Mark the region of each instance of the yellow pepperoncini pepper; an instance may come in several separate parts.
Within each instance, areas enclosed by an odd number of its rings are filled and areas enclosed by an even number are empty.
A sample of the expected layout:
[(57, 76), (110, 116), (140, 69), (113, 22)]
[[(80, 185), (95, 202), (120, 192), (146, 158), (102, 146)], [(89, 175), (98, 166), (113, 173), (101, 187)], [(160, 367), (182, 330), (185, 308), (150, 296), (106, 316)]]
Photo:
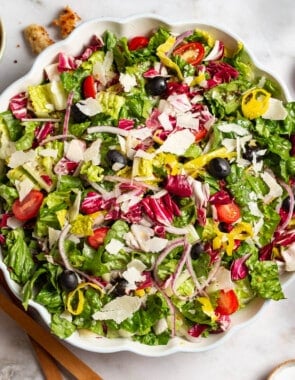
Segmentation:
[[(68, 311), (73, 315), (78, 315), (82, 313), (84, 307), (85, 301), (84, 292), (81, 290), (89, 286), (100, 291), (102, 293), (103, 291), (100, 286), (97, 285), (93, 283), (87, 282), (79, 284), (73, 291), (72, 291), (68, 294), (67, 299), (66, 306)], [(73, 302), (75, 300), (76, 305), (77, 306), (73, 307)]]
[(232, 230), (228, 233), (224, 233), (220, 231), (217, 224), (215, 225), (214, 232), (217, 234), (213, 240), (213, 249), (224, 249), (227, 255), (232, 255), (235, 245), (235, 240), (245, 240), (248, 238), (253, 236), (253, 231), (252, 227), (249, 223), (241, 222), (236, 224)]
[(222, 158), (226, 158), (230, 159), (236, 156), (236, 152), (228, 152), (226, 148), (224, 147), (223, 147), (206, 154), (204, 154), (194, 159), (187, 162), (183, 165), (184, 169), (188, 175), (193, 176), (191, 177), (196, 177), (199, 171), (205, 166), (214, 158), (218, 157)]
[(175, 37), (171, 36), (170, 36), (164, 43), (158, 46), (157, 51), (157, 55), (160, 59), (161, 63), (165, 66), (175, 71), (176, 71), (177, 75), (180, 80), (183, 80), (183, 75), (178, 65), (170, 59), (167, 55), (167, 54), (173, 47), (175, 43), (176, 39)]
[(256, 89), (254, 89), (247, 91), (244, 95), (243, 94), (241, 108), (242, 106), (242, 112), (244, 116), (251, 120), (259, 117), (263, 115), (267, 110), (269, 106), (269, 100), (271, 96), (271, 94), (265, 90), (260, 88)]
[(202, 307), (202, 311), (211, 318), (212, 321), (216, 321), (218, 318), (214, 311), (214, 309), (209, 298), (207, 297), (199, 297), (198, 296), (197, 301), (201, 303)]

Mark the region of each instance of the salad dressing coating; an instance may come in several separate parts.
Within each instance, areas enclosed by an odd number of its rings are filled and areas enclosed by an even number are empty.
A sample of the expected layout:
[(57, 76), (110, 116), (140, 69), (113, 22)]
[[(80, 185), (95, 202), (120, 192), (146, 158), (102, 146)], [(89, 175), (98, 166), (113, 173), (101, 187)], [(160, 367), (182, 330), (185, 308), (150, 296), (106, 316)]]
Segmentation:
[(101, 36), (93, 36), (77, 58), (60, 51), (56, 62), (44, 68), (44, 81), (11, 98), (8, 110), (0, 114), (1, 204), (1, 250), (12, 279), (21, 285), (24, 308), (32, 298), (51, 313), (51, 330), (62, 339), (77, 331), (89, 330), (100, 336), (111, 338), (124, 337), (150, 345), (165, 345), (175, 336), (194, 341), (230, 329), (231, 316), (257, 297), (279, 300), (284, 298), (279, 276), (283, 271), (295, 271), (293, 215), (295, 161), (294, 156), (295, 104), (282, 101), (279, 85), (267, 77), (256, 77), (254, 66), (241, 43), (235, 53), (229, 55), (223, 41), (215, 40), (204, 30), (188, 30), (178, 36), (163, 27), (146, 36), (120, 37), (108, 30)]

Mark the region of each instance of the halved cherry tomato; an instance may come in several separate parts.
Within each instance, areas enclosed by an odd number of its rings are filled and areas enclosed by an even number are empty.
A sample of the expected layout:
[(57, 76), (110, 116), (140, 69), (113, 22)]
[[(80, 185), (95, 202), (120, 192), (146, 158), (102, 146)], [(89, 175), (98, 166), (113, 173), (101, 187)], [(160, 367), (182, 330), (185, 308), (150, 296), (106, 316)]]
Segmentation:
[(207, 131), (205, 127), (201, 126), (198, 131), (197, 130), (194, 134), (195, 136), (195, 141), (197, 142), (202, 140), (207, 134)]
[(239, 306), (239, 302), (236, 293), (232, 289), (227, 291), (223, 290), (220, 290), (220, 292), (219, 296), (217, 300), (217, 306), (214, 311), (218, 314), (224, 315), (228, 315), (232, 314), (238, 310)]
[(147, 37), (143, 36), (137, 36), (128, 41), (128, 47), (131, 52), (132, 51), (144, 48), (148, 45), (149, 41), (149, 40)]
[(99, 227), (93, 231), (93, 235), (88, 236), (87, 238), (87, 242), (92, 248), (96, 249), (101, 245), (102, 245), (109, 229), (108, 227)]
[(195, 65), (199, 64), (202, 60), (205, 54), (205, 50), (203, 45), (201, 43), (197, 42), (189, 42), (191, 43), (187, 43), (183, 44), (175, 49), (173, 53), (174, 55), (178, 55), (188, 63), (194, 66)]
[(12, 206), (12, 211), (16, 218), (22, 221), (26, 221), (35, 217), (36, 217), (42, 204), (43, 200), (44, 197), (42, 192), (37, 190), (32, 189), (21, 202), (19, 199), (15, 200)]
[(241, 215), (240, 209), (236, 203), (232, 202), (231, 203), (216, 205), (216, 209), (219, 222), (232, 223), (236, 222), (240, 217)]
[(83, 82), (83, 92), (84, 98), (95, 98), (97, 91), (96, 92), (95, 80), (93, 76), (91, 75), (90, 75), (86, 77)]

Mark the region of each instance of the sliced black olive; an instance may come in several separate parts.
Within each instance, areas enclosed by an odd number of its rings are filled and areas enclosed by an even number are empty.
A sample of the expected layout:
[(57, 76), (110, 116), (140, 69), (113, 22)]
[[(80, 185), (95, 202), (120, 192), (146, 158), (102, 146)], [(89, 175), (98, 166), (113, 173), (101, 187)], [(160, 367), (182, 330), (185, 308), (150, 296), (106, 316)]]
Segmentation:
[(214, 177), (220, 179), (222, 179), (226, 177), (230, 174), (231, 170), (230, 164), (229, 163), (226, 159), (218, 157), (214, 158), (209, 162), (209, 163), (207, 168), (209, 173)]
[(262, 150), (260, 149), (262, 148), (257, 145), (253, 145), (247, 144), (245, 146), (245, 150), (242, 154), (242, 157), (247, 160), (249, 161), (253, 161), (254, 157), (255, 155), (256, 157), (256, 161), (260, 161), (264, 155), (257, 153)]
[(111, 292), (111, 294), (117, 297), (118, 297), (122, 296), (126, 294), (126, 290), (127, 286), (128, 283), (126, 279), (120, 277), (116, 279), (111, 283), (115, 286), (114, 287)]
[(117, 171), (121, 169), (127, 165), (127, 160), (125, 156), (119, 151), (114, 149), (110, 150), (109, 150), (106, 156), (108, 162), (111, 167), (114, 171)]
[(155, 96), (161, 95), (165, 93), (167, 88), (167, 85), (166, 78), (161, 76), (155, 76), (157, 77), (149, 78), (148, 79), (146, 85), (146, 90), (150, 95)]
[(73, 104), (71, 108), (71, 116), (74, 122), (77, 123), (81, 123), (86, 121), (87, 119), (88, 121), (88, 116), (83, 113), (78, 107), (76, 104)]
[(202, 242), (198, 242), (196, 243), (192, 246), (190, 254), (192, 259), (197, 259), (202, 252), (204, 252), (204, 244)]
[(60, 285), (62, 289), (66, 291), (70, 291), (74, 290), (77, 286), (78, 284), (78, 280), (77, 276), (74, 271), (68, 270), (64, 270), (59, 276), (58, 280)]

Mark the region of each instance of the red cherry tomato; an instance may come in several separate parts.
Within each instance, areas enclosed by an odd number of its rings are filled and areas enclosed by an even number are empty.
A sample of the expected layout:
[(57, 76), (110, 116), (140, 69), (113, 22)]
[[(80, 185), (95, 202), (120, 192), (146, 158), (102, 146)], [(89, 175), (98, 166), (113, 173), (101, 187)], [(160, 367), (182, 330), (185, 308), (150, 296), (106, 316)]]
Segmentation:
[(90, 75), (86, 77), (83, 82), (83, 92), (84, 98), (95, 98), (97, 91), (96, 92), (95, 80), (93, 76), (91, 75)]
[(93, 231), (93, 235), (88, 236), (87, 238), (87, 242), (92, 248), (96, 249), (101, 245), (102, 245), (109, 229), (108, 227), (99, 227)]
[(239, 306), (239, 302), (236, 294), (233, 289), (226, 291), (225, 290), (221, 290), (219, 296), (217, 300), (217, 306), (215, 310), (216, 313), (219, 314), (224, 315), (228, 315), (232, 314), (238, 310)]
[(42, 192), (41, 192), (37, 190), (31, 190), (21, 202), (19, 199), (15, 200), (12, 206), (12, 211), (16, 218), (22, 221), (26, 221), (35, 217), (36, 217), (42, 204), (44, 196), (43, 196)]
[(173, 53), (174, 55), (178, 55), (188, 63), (194, 66), (200, 63), (205, 55), (205, 51), (204, 47), (201, 43), (197, 42), (192, 42), (188, 43), (185, 43), (175, 49)]
[(237, 221), (240, 218), (241, 214), (240, 209), (236, 203), (232, 202), (231, 203), (216, 205), (216, 209), (218, 218), (219, 221), (227, 223), (233, 223)]
[(149, 40), (147, 37), (143, 36), (137, 36), (128, 41), (128, 47), (131, 52), (132, 51), (144, 48), (148, 45), (149, 41)]
[(207, 132), (206, 128), (201, 126), (198, 131), (197, 131), (194, 133), (195, 137), (195, 141), (197, 142), (202, 140), (207, 134)]

